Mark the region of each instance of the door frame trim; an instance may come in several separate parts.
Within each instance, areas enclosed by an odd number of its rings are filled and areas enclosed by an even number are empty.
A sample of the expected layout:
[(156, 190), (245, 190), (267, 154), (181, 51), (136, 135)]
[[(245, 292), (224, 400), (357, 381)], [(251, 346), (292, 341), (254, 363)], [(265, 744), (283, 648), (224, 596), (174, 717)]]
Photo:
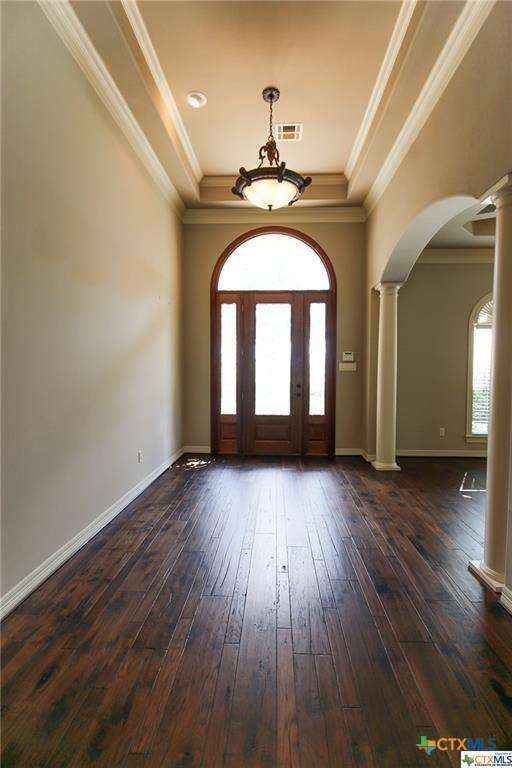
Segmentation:
[(219, 415), (217, 406), (220, 396), (220, 369), (217, 346), (220, 335), (218, 304), (218, 282), (223, 266), (230, 256), (242, 243), (264, 234), (284, 234), (300, 240), (310, 246), (320, 258), (326, 269), (329, 281), (329, 289), (332, 299), (327, 319), (327, 369), (329, 373), (326, 380), (326, 408), (331, 417), (328, 423), (328, 456), (334, 456), (335, 448), (336, 400), (336, 343), (337, 285), (335, 272), (327, 253), (312, 237), (297, 229), (276, 225), (255, 228), (244, 233), (232, 241), (224, 250), (217, 261), (213, 270), (210, 287), (210, 393), (211, 449), (212, 453), (218, 453), (219, 427)]

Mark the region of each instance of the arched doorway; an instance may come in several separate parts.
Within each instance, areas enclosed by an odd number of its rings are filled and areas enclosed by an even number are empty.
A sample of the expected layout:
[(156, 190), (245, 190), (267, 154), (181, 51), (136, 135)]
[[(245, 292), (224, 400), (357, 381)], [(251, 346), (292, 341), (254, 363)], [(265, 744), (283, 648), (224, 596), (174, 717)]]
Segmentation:
[(211, 282), (211, 403), (213, 452), (235, 454), (284, 455), (334, 455), (335, 394), (336, 281), (332, 266), (326, 254), (315, 241), (298, 231), (282, 227), (264, 227), (247, 232), (228, 246), (217, 262)]

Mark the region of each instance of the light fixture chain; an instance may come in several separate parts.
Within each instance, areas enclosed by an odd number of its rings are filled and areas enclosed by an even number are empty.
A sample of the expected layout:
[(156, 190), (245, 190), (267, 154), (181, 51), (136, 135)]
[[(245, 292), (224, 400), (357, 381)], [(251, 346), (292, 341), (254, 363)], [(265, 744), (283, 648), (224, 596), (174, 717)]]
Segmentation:
[[(301, 197), (305, 188), (311, 184), (312, 179), (286, 168), (285, 162), (280, 162), (280, 154), (273, 133), (273, 105), (280, 97), (279, 89), (274, 86), (268, 86), (262, 92), (263, 100), (269, 104), (269, 134), (267, 142), (260, 147), (258, 155), (259, 163), (257, 167), (247, 171), (244, 167), (240, 167), (240, 174), (232, 190), (233, 194), (242, 200), (247, 200), (258, 207), (265, 208), (270, 211), (288, 204), (292, 205)], [(269, 166), (263, 165), (266, 160)]]

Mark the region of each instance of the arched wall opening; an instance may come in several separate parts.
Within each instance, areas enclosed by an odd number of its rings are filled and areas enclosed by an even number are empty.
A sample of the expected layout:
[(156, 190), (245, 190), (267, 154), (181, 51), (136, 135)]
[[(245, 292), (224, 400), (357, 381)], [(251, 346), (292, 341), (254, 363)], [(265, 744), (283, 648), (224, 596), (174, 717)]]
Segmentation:
[(211, 280), (211, 443), (213, 452), (239, 454), (297, 455), (334, 455), (335, 402), (336, 280), (332, 265), (325, 251), (310, 237), (299, 231), (283, 227), (263, 227), (244, 233), (228, 246), (217, 261)]
[[(471, 195), (451, 195), (435, 201), (426, 207), (411, 220), (397, 241), (381, 273), (378, 282), (405, 283), (404, 287), (400, 290), (398, 300), (398, 314), (400, 323), (400, 309), (409, 276), (420, 256), (434, 236), (447, 224), (458, 215), (467, 212), (469, 218), (485, 205)], [(367, 288), (367, 298), (366, 315), (367, 319), (365, 360), (366, 364), (366, 381), (364, 424), (366, 442), (365, 446), (369, 459), (375, 455), (376, 443), (377, 358), (379, 317), (379, 295), (372, 289), (376, 286), (371, 282)], [(400, 413), (400, 402), (401, 392), (399, 379), (398, 384), (398, 409)], [(416, 449), (407, 442), (406, 448)], [(461, 446), (465, 439), (461, 435)], [(401, 369), (399, 359), (399, 378)], [(405, 446), (398, 444), (399, 449)]]
[(405, 282), (419, 256), (439, 230), (453, 218), (464, 211), (481, 205), (477, 199), (468, 195), (459, 195), (443, 198), (433, 203), (421, 211), (409, 224), (394, 247), (381, 276), (381, 282)]

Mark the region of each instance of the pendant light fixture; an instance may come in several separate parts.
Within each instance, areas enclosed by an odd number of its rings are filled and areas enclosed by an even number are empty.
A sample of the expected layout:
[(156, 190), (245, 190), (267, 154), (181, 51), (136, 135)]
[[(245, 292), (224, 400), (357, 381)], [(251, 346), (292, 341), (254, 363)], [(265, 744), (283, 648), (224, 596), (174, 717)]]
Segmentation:
[[(286, 164), (280, 161), (279, 153), (273, 133), (273, 106), (280, 96), (280, 91), (275, 87), (268, 87), (263, 90), (262, 95), (265, 102), (269, 103), (269, 134), (267, 142), (259, 149), (259, 158), (260, 162), (257, 168), (247, 171), (244, 167), (240, 167), (240, 174), (232, 190), (233, 194), (241, 199), (246, 200), (258, 207), (271, 211), (278, 208), (295, 203), (301, 196), (304, 190), (313, 180), (309, 177), (304, 177), (297, 172), (286, 168)], [(263, 165), (266, 158), (268, 165)]]

